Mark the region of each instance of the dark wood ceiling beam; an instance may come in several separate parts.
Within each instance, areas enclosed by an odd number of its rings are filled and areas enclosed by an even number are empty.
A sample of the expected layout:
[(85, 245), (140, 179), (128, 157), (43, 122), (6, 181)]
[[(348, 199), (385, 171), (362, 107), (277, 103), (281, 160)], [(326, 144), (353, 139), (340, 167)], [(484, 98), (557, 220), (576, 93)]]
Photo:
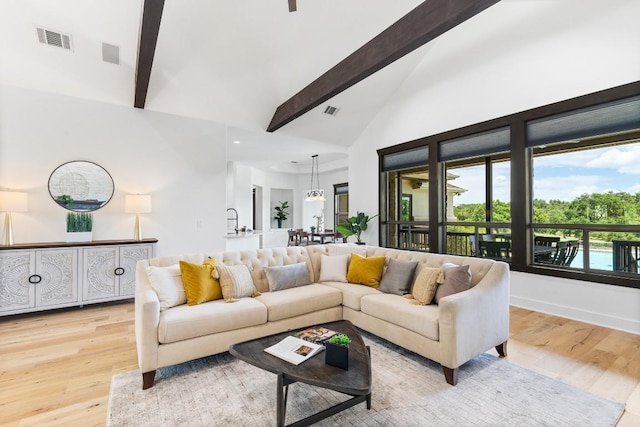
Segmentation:
[(336, 95), (366, 78), (400, 58), (488, 8), (501, 0), (426, 0), (388, 28), (325, 73), (278, 107), (266, 131), (272, 132), (292, 121)]
[(142, 15), (136, 71), (136, 78), (134, 108), (145, 108), (146, 99), (154, 56), (160, 27), (164, 4), (164, 0), (144, 0), (144, 5)]

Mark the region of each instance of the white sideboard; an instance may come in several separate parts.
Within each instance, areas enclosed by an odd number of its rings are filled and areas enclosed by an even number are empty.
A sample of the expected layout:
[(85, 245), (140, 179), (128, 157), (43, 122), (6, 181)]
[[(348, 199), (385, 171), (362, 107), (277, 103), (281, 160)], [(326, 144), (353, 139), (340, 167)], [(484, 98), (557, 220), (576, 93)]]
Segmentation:
[(115, 240), (74, 243), (48, 243), (20, 244), (9, 247), (0, 246), (0, 316), (117, 300), (133, 298), (135, 287), (135, 268), (137, 261), (154, 257), (157, 239), (145, 239), (143, 240)]

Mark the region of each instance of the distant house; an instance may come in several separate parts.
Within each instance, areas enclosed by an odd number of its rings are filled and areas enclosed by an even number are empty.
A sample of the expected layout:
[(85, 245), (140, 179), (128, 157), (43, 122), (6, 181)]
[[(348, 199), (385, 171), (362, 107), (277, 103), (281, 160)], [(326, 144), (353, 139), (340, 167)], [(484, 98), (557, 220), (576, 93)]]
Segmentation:
[[(428, 176), (426, 172), (415, 172), (415, 173), (402, 174), (403, 220), (418, 221), (428, 221), (429, 217), (429, 202), (428, 198), (429, 184)], [(460, 176), (447, 172), (447, 182), (446, 186), (447, 202), (446, 216), (447, 221), (455, 221), (457, 219), (454, 213), (454, 197), (468, 191), (449, 182), (458, 178)]]

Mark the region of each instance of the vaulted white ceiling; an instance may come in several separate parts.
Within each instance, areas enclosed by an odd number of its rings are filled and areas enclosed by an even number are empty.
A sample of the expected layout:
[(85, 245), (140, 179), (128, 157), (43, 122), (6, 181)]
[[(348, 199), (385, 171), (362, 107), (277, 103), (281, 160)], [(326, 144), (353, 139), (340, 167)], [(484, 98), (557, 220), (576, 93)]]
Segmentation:
[[(163, 13), (145, 109), (214, 121), (228, 126), (228, 159), (283, 171), (304, 172), (312, 154), (320, 154), (319, 160), (335, 169), (345, 164), (347, 150), (412, 73), (427, 60), (433, 47), (445, 42), (449, 55), (439, 55), (447, 64), (429, 64), (435, 69), (455, 69), (457, 54), (477, 58), (488, 57), (497, 45), (526, 45), (541, 37), (554, 37), (544, 31), (544, 20), (563, 20), (570, 24), (575, 8), (580, 7), (579, 19), (588, 19), (591, 10), (597, 14), (603, 3), (596, 0), (504, 0), (285, 126), (274, 133), (264, 132), (278, 106), (418, 5), (422, 0), (298, 0), (298, 12), (288, 13), (287, 0), (166, 0)], [(126, 106), (133, 108), (136, 62), (143, 0), (0, 0), (0, 83)], [(72, 52), (38, 43), (36, 25), (72, 35)], [(103, 62), (101, 48), (103, 42), (118, 46), (120, 50), (120, 65)], [(518, 31), (519, 40), (512, 39), (513, 29), (511, 23), (529, 27), (531, 31)], [(327, 104), (340, 108), (336, 117), (322, 114)], [(527, 13), (536, 19), (526, 20)]]
[[(327, 123), (319, 125), (300, 124), (269, 135), (265, 130), (277, 106), (419, 4), (421, 0), (298, 0), (298, 12), (289, 13), (286, 0), (166, 0), (156, 50), (145, 109), (210, 120), (229, 125), (229, 141), (240, 140), (242, 144), (229, 146), (230, 159), (275, 165), (282, 170), (289, 170), (290, 161), (303, 161), (318, 152), (324, 162), (346, 156), (346, 148), (361, 131), (376, 111), (376, 107), (390, 95), (409, 68), (400, 69), (381, 84), (367, 90), (366, 102), (360, 104), (357, 111), (340, 110), (336, 117), (325, 115), (317, 119)], [(0, 4), (0, 51), (2, 55), (0, 83), (128, 106), (133, 106), (136, 61), (143, 0), (3, 0)], [(38, 43), (36, 25), (72, 35), (72, 52)], [(118, 46), (120, 50), (120, 65), (103, 62), (101, 48), (103, 42)]]

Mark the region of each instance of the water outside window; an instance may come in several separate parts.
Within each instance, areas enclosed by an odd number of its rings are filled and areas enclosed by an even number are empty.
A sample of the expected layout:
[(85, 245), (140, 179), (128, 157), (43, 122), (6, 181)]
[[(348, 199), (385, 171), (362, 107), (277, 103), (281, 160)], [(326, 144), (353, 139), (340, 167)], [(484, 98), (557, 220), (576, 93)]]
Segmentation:
[[(574, 239), (579, 240), (579, 251), (567, 267), (580, 269), (587, 268), (599, 270), (637, 273), (640, 253), (640, 233), (634, 232), (640, 228), (640, 167), (640, 142), (633, 142), (592, 149), (587, 148), (554, 154), (544, 155), (544, 150), (539, 150), (533, 161), (533, 207), (534, 223), (539, 225), (534, 231), (535, 235), (558, 237), (562, 243)], [(584, 233), (588, 233), (588, 265), (586, 265), (584, 242)], [(552, 224), (576, 224), (576, 228), (553, 227)]]

